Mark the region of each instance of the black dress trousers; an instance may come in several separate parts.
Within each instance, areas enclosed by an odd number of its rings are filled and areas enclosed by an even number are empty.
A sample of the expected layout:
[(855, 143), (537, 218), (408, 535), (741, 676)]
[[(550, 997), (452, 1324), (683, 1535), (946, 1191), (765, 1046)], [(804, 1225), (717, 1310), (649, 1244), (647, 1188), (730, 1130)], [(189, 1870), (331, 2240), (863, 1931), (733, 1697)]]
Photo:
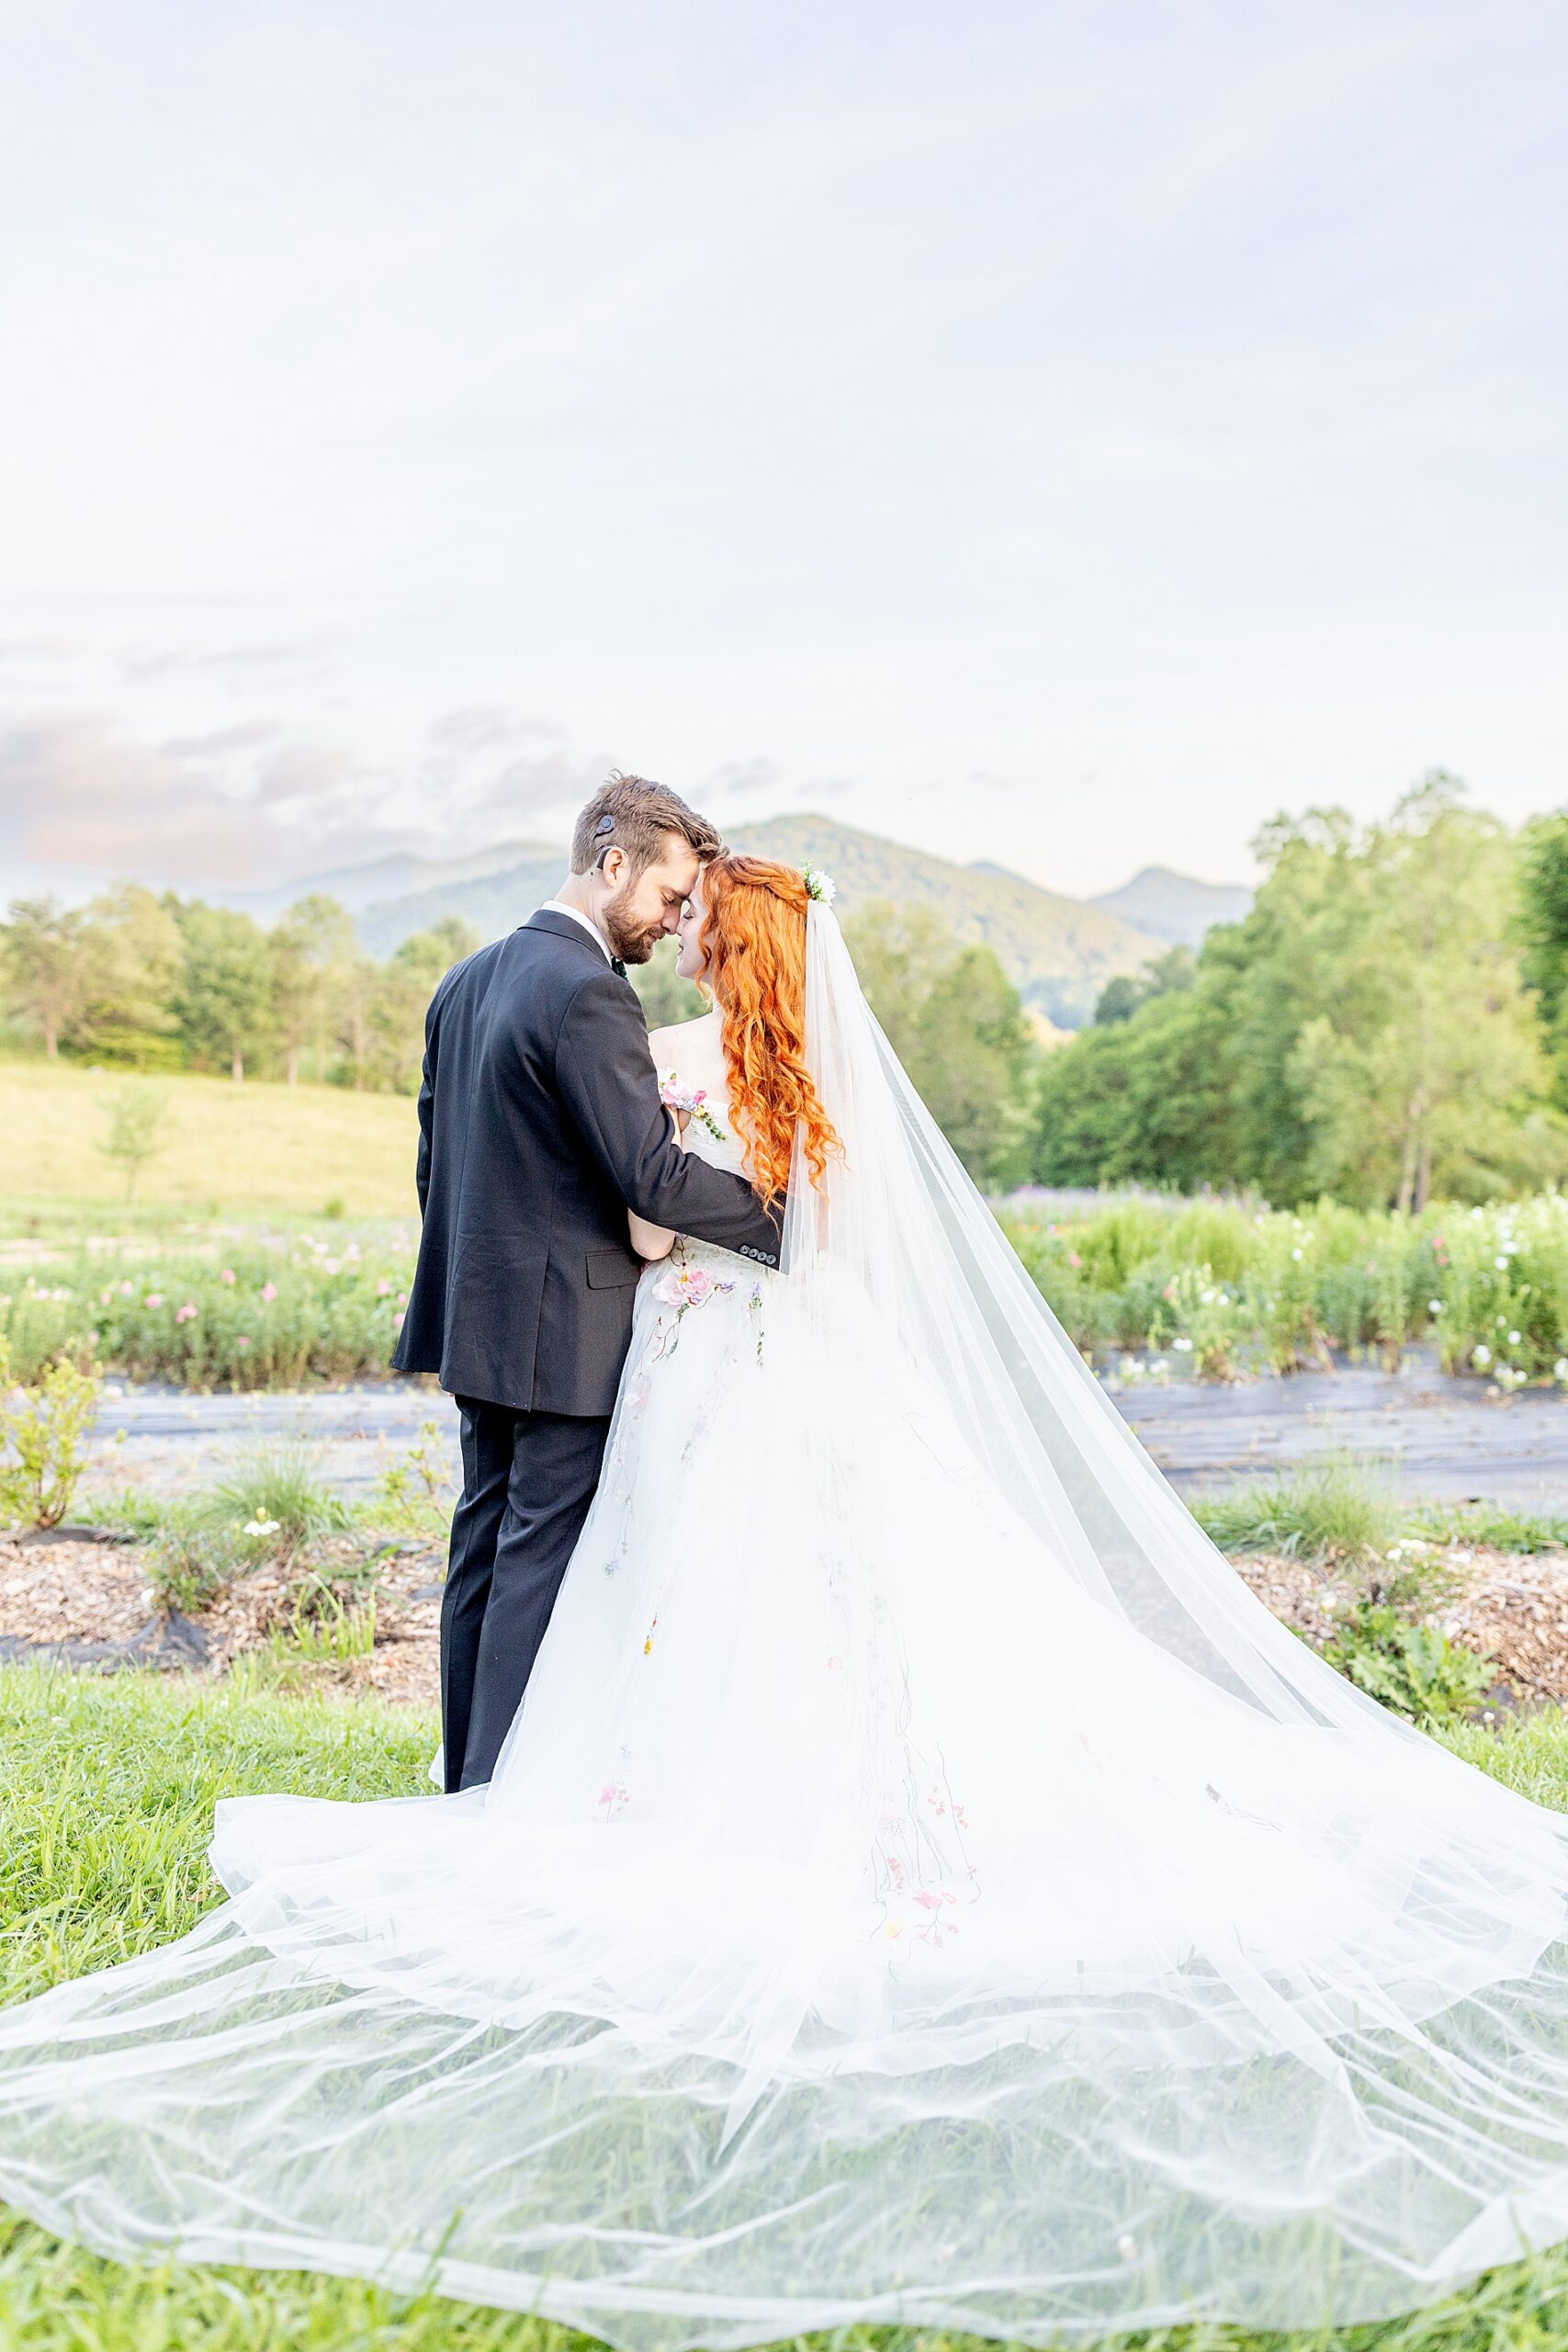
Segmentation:
[(609, 1419), (522, 1410), (459, 1396), (464, 1486), (454, 1517), (441, 1625), (441, 1669), (446, 1781), (447, 1792), (488, 1782), (519, 1704), (597, 1484), (610, 1425)]

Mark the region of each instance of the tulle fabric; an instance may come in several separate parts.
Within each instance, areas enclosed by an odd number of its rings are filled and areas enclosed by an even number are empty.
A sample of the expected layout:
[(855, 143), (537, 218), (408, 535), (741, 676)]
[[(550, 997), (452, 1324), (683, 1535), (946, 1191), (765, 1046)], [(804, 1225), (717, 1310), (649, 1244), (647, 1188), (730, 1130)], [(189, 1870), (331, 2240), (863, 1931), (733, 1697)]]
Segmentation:
[[(212, 1857), (231, 1899), (187, 1939), (0, 2017), (0, 2191), (41, 2220), (99, 2246), (360, 2272), (570, 2320), (630, 2348), (744, 2345), (855, 2320), (946, 2325), (1036, 2342), (1202, 2315), (1282, 2327), (1382, 2317), (1568, 2230), (1568, 1850), (1562, 1825), (1396, 1723), (1325, 1668), (1256, 1603), (1150, 1465), (1036, 1295), (876, 1030), (828, 910), (808, 922), (810, 1054), (842, 1148), (823, 1197), (795, 1181), (781, 1274), (690, 1243), (645, 1276), (603, 1481), (518, 1719), (488, 1790), (355, 1806), (274, 1796), (220, 1806)], [(721, 1097), (712, 1023), (676, 1034), (684, 1076)]]

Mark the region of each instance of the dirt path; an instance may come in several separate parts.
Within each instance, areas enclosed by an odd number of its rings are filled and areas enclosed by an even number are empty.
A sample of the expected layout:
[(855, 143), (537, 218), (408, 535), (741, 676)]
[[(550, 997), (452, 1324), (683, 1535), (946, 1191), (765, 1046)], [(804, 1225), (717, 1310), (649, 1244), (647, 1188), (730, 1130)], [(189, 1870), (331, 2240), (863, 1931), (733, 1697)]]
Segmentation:
[[(1107, 1382), (1108, 1391), (1163, 1470), (1184, 1494), (1214, 1493), (1329, 1453), (1382, 1465), (1400, 1493), (1413, 1499), (1452, 1500), (1480, 1495), (1509, 1507), (1568, 1510), (1568, 1396), (1533, 1390), (1493, 1397), (1479, 1381), (1448, 1379), (1429, 1362), (1414, 1356), (1398, 1375), (1362, 1366), (1222, 1387), (1174, 1381), (1167, 1387)], [(434, 1389), (393, 1383), (287, 1395), (202, 1396), (170, 1389), (112, 1387), (99, 1419), (93, 1482), (98, 1486), (143, 1485), (176, 1489), (209, 1483), (247, 1446), (299, 1436), (323, 1447), (325, 1474), (345, 1495), (368, 1492), (389, 1461), (416, 1440), (423, 1423), (435, 1422), (457, 1474), (457, 1417), (451, 1400)]]

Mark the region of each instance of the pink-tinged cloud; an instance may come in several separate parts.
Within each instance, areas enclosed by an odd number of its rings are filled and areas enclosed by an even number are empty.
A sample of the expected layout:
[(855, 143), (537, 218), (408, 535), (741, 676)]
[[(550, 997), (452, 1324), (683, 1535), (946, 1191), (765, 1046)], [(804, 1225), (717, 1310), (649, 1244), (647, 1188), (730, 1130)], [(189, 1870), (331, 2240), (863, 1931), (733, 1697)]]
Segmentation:
[(77, 865), (196, 883), (245, 884), (267, 876), (298, 858), (305, 840), (379, 852), (393, 837), (373, 822), (346, 756), (333, 749), (279, 744), (279, 729), (260, 724), (149, 743), (122, 737), (101, 717), (44, 717), (0, 734), (0, 828), (24, 857), (47, 865)]
[(357, 863), (399, 851), (471, 853), (548, 814), (553, 833), (563, 839), (570, 816), (615, 762), (605, 754), (585, 759), (562, 749), (557, 730), (494, 709), (469, 708), (435, 719), (398, 772), (370, 767), (339, 746), (289, 738), (280, 726), (261, 720), (146, 741), (122, 734), (101, 714), (45, 713), (0, 733), (0, 846), (40, 868), (82, 867), (199, 888), (266, 887), (339, 863)]

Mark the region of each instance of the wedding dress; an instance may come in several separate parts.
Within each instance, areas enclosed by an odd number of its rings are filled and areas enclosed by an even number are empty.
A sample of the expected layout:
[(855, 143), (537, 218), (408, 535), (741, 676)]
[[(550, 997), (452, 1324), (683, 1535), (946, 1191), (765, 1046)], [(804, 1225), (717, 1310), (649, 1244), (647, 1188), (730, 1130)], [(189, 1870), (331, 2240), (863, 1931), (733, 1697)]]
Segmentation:
[[(49, 2225), (99, 2247), (349, 2272), (543, 2312), (631, 2347), (738, 2346), (846, 2322), (902, 2321), (1043, 2341), (1208, 2315), (1279, 2328), (1382, 2317), (1568, 2231), (1568, 1841), (1563, 1824), (1382, 1713), (1269, 1617), (1165, 1486), (1039, 1299), (875, 1028), (829, 910), (808, 917), (808, 1057), (843, 1150), (820, 1197), (797, 1168), (780, 1273), (689, 1241), (645, 1273), (603, 1482), (491, 1788), (357, 1805), (266, 1796), (220, 1805), (212, 1858), (231, 1899), (185, 1939), (0, 2017), (0, 2192)], [(713, 1019), (668, 1034), (686, 1081), (709, 1087), (717, 1136), (694, 1123), (687, 1146), (738, 1166)]]

